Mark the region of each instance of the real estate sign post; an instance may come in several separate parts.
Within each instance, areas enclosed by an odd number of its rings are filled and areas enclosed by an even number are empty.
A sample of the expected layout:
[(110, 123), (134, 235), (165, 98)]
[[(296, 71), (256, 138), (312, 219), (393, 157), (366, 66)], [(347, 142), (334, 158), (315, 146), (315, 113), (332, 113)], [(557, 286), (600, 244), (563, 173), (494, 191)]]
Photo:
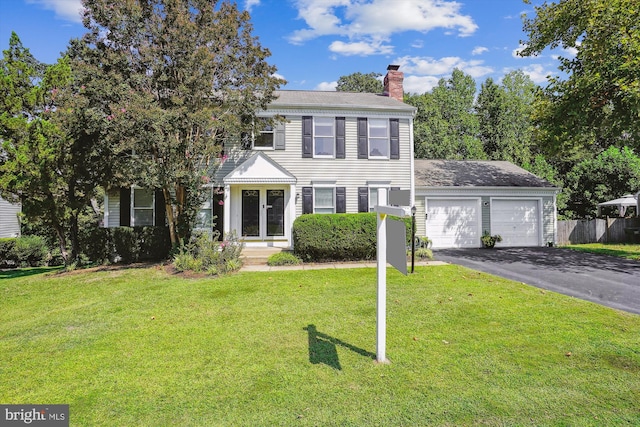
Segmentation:
[(376, 360), (380, 363), (387, 363), (386, 354), (386, 269), (387, 259), (400, 272), (407, 275), (406, 249), (406, 228), (404, 222), (388, 219), (388, 214), (402, 218), (408, 216), (407, 212), (404, 208), (392, 206), (377, 206), (373, 209), (377, 212), (377, 312), (376, 321)]

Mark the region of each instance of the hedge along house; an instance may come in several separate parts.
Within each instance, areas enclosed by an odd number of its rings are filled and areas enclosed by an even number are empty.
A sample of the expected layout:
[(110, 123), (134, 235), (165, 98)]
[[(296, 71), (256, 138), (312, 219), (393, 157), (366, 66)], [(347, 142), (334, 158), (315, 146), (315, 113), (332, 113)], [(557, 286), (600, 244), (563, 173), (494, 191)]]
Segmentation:
[[(343, 213), (368, 212), (377, 204), (385, 204), (389, 189), (409, 189), (413, 200), (413, 118), (417, 109), (403, 102), (403, 73), (391, 64), (385, 77), (383, 94), (307, 91), (276, 91), (276, 98), (265, 111), (259, 112), (252, 135), (224, 142), (225, 161), (214, 173), (208, 186), (208, 199), (200, 211), (197, 228), (210, 230), (214, 228), (225, 234), (235, 231), (248, 246), (292, 247), (292, 225), (295, 218), (306, 213)], [(106, 227), (150, 225), (163, 225), (165, 220), (160, 192), (135, 187), (108, 190), (105, 200), (105, 223)], [(283, 117), (273, 127), (259, 118)]]
[(478, 248), (482, 246), (480, 238), (484, 232), (504, 238), (496, 247), (543, 246), (555, 241), (557, 231), (556, 214), (556, 194), (560, 189), (519, 167), (504, 161), (461, 161), (439, 160), (415, 160), (415, 194), (417, 234), (427, 236), (432, 240), (434, 248)]

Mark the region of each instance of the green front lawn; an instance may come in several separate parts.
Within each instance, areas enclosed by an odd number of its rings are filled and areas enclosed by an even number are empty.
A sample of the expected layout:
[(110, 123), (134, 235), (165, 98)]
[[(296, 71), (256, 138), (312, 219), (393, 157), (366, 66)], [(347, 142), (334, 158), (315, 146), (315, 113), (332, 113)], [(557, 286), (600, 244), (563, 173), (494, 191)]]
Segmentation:
[(640, 425), (640, 317), (451, 265), (417, 268), (416, 274), (405, 277), (390, 269), (388, 275), (388, 365), (375, 364), (375, 269), (297, 271), (262, 273), (241, 273), (220, 279), (187, 279), (167, 274), (161, 267), (16, 277), (0, 280), (0, 403), (70, 403), (71, 426), (288, 426), (545, 425)]
[(570, 249), (585, 252), (608, 255), (620, 257), (633, 260), (640, 260), (640, 244), (606, 244), (595, 243), (591, 244), (568, 245), (562, 246)]

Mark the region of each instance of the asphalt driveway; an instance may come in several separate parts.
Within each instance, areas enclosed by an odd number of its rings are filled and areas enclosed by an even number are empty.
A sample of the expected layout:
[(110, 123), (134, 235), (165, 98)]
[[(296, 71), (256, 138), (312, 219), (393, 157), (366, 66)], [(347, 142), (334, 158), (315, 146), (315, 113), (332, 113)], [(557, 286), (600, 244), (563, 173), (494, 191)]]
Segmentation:
[(545, 248), (463, 249), (446, 249), (434, 250), (434, 259), (456, 264), (541, 288), (590, 301), (614, 308), (634, 313), (640, 314), (640, 262), (610, 256), (585, 253), (559, 248)]

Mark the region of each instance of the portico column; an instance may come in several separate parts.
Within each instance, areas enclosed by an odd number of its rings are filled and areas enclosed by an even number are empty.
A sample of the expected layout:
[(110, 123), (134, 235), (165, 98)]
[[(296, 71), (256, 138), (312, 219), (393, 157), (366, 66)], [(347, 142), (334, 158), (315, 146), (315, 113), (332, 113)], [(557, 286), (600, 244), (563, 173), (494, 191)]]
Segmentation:
[(224, 185), (224, 199), (223, 211), (224, 209), (223, 232), (224, 234), (223, 238), (224, 240), (231, 230), (231, 223), (232, 219), (231, 214), (231, 207), (230, 203), (231, 199), (230, 189), (230, 185)]

